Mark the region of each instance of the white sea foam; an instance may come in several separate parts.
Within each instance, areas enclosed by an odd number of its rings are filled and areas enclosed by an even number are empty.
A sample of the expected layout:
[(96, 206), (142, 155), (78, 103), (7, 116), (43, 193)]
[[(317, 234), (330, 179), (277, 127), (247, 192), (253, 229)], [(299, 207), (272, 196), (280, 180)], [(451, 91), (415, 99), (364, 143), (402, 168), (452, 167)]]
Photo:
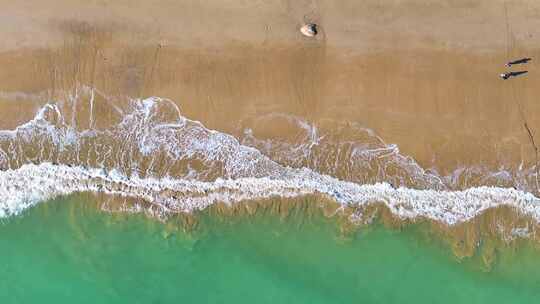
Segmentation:
[[(440, 178), (426, 172), (411, 159), (400, 155), (395, 146), (387, 145), (367, 129), (362, 131), (371, 142), (362, 146), (362, 142), (335, 143), (324, 138), (313, 125), (299, 124), (307, 135), (308, 145), (280, 144), (277, 162), (272, 156), (272, 150), (262, 154), (259, 149), (264, 143), (255, 139), (247, 131), (251, 147), (242, 144), (233, 136), (205, 128), (201, 123), (183, 117), (175, 104), (167, 99), (153, 98), (132, 101), (132, 107), (118, 124), (103, 130), (91, 129), (96, 116), (90, 112), (89, 129), (81, 130), (65, 120), (57, 104), (47, 104), (33, 120), (13, 130), (0, 131), (0, 166), (7, 169), (0, 172), (0, 217), (13, 216), (38, 203), (62, 195), (81, 192), (92, 192), (112, 194), (140, 199), (157, 207), (163, 213), (190, 212), (203, 209), (217, 202), (232, 204), (247, 200), (255, 200), (276, 197), (290, 198), (312, 194), (324, 195), (344, 205), (383, 203), (396, 215), (402, 218), (424, 217), (451, 225), (469, 220), (490, 208), (501, 206), (511, 206), (540, 222), (540, 200), (532, 194), (510, 188), (494, 187), (475, 187), (460, 191), (441, 190)], [(302, 156), (313, 152), (316, 145), (325, 145), (341, 154), (340, 158), (349, 158), (351, 172), (360, 176), (365, 165), (360, 162), (376, 159), (379, 171), (390, 165), (403, 166), (401, 171), (412, 180), (420, 180), (422, 189), (400, 187), (396, 188), (387, 183), (363, 184), (361, 180), (344, 181), (330, 175), (325, 170), (319, 170), (316, 162), (307, 168), (296, 165), (290, 168), (285, 160), (286, 149), (294, 150), (292, 155)], [(89, 94), (90, 110), (96, 106), (94, 92), (86, 88), (75, 95)], [(321, 156), (312, 159), (329, 163), (320, 150)], [(66, 159), (76, 165), (68, 166), (61, 163)], [(185, 167), (169, 169), (182, 162)], [(73, 105), (72, 116), (78, 111)], [(120, 114), (124, 111), (113, 109)]]
[(18, 214), (39, 202), (51, 199), (57, 196), (86, 191), (113, 194), (141, 199), (158, 206), (165, 212), (189, 212), (206, 208), (216, 202), (222, 202), (231, 204), (243, 201), (277, 197), (289, 198), (312, 194), (323, 194), (342, 204), (358, 204), (383, 203), (396, 215), (402, 218), (411, 218), (422, 217), (452, 225), (469, 220), (490, 208), (501, 206), (514, 207), (524, 214), (532, 217), (540, 224), (540, 200), (531, 194), (512, 189), (489, 187), (481, 187), (458, 191), (419, 190), (404, 188), (393, 188), (389, 184), (359, 185), (354, 183), (341, 181), (331, 177), (318, 174), (308, 169), (293, 170), (294, 176), (284, 179), (258, 178), (219, 179), (210, 182), (165, 178), (158, 179), (133, 177), (129, 178), (115, 170), (107, 172), (102, 169), (74, 167), (45, 163), (37, 165), (25, 165), (18, 169), (0, 172), (0, 217), (7, 217)]

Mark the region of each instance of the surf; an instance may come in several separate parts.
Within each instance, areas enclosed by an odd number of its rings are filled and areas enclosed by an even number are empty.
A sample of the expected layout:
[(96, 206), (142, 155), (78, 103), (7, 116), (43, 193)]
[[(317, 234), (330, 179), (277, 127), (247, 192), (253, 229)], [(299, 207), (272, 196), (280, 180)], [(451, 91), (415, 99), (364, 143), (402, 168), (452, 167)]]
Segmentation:
[[(344, 143), (331, 139), (331, 135), (291, 116), (275, 116), (297, 125), (305, 131), (305, 136), (297, 138), (297, 142), (262, 141), (249, 132), (242, 138), (207, 128), (200, 122), (184, 117), (175, 102), (164, 98), (130, 99), (127, 110), (121, 109), (103, 97), (110, 109), (118, 114), (119, 120), (98, 129), (92, 119), (85, 128), (74, 122), (79, 114), (77, 107), (86, 102), (91, 103), (90, 112), (103, 105), (96, 105), (98, 91), (84, 86), (76, 95), (77, 103), (48, 103), (39, 110), (34, 119), (12, 130), (0, 130), (0, 206), (0, 216), (5, 218), (18, 215), (38, 203), (63, 195), (86, 192), (126, 197), (148, 203), (157, 208), (161, 215), (202, 210), (218, 202), (229, 204), (275, 197), (292, 198), (310, 195), (319, 195), (345, 206), (360, 206), (383, 203), (395, 216), (404, 219), (425, 218), (448, 225), (466, 222), (492, 208), (508, 206), (540, 223), (540, 200), (530, 192), (507, 187), (479, 186), (455, 190), (444, 183), (444, 178), (424, 170), (411, 158), (401, 155), (397, 147), (387, 144), (368, 129), (352, 129), (354, 133), (369, 137), (370, 142), (348, 141), (348, 152), (343, 156), (352, 167), (351, 175), (341, 175), (330, 166), (318, 165), (332, 163), (322, 159), (326, 150), (342, 151)], [(370, 179), (370, 173), (362, 177), (363, 167), (378, 165), (378, 173), (390, 163), (401, 166), (401, 178), (410, 179), (411, 183), (384, 180), (385, 174)], [(71, 109), (71, 120), (65, 116), (65, 109)], [(290, 162), (302, 155), (305, 162)]]

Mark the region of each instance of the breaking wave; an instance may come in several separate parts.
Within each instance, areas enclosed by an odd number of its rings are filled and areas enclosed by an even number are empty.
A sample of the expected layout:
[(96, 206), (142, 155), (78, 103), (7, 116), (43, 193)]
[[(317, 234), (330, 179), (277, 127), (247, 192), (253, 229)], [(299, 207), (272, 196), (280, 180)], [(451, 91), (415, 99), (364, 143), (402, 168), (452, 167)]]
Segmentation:
[[(504, 171), (492, 173), (472, 169), (457, 171), (451, 176), (441, 176), (434, 170), (425, 170), (411, 158), (400, 154), (397, 146), (387, 144), (372, 131), (356, 124), (330, 122), (316, 126), (294, 116), (274, 114), (243, 122), (241, 133), (238, 137), (206, 128), (199, 122), (184, 117), (175, 103), (163, 98), (132, 99), (126, 106), (120, 107), (110, 98), (89, 87), (81, 87), (60, 101), (48, 103), (39, 110), (34, 119), (12, 130), (0, 130), (0, 218), (16, 215), (39, 202), (62, 195), (80, 192), (105, 193), (138, 199), (155, 206), (164, 214), (201, 210), (217, 202), (232, 204), (243, 201), (280, 197), (288, 198), (314, 194), (325, 196), (345, 205), (385, 204), (393, 214), (402, 218), (423, 217), (451, 225), (466, 221), (493, 207), (511, 206), (540, 223), (540, 200), (528, 191), (532, 181), (532, 169), (511, 173)], [(471, 172), (480, 176), (478, 183), (460, 189), (460, 177)], [(266, 126), (284, 126), (290, 129), (279, 137), (264, 135)]]

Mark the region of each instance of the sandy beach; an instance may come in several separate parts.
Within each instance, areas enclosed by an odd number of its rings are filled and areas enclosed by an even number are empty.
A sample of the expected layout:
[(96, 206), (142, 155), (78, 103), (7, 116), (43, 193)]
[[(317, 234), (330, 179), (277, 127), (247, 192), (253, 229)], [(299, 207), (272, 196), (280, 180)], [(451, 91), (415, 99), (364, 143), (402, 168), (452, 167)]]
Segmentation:
[[(244, 120), (276, 112), (293, 114), (315, 123), (333, 121), (357, 123), (373, 130), (388, 143), (397, 144), (402, 154), (413, 157), (422, 166), (446, 173), (464, 166), (514, 167), (535, 162), (535, 152), (524, 123), (528, 124), (535, 141), (540, 141), (535, 132), (540, 129), (540, 119), (535, 115), (540, 109), (536, 99), (540, 88), (534, 85), (540, 78), (536, 70), (540, 53), (540, 3), (533, 1), (387, 1), (207, 1), (82, 1), (48, 0), (6, 2), (0, 14), (0, 35), (3, 39), (0, 49), (0, 112), (7, 113), (0, 122), (1, 129), (13, 128), (32, 118), (39, 107), (59, 92), (81, 84), (94, 87), (108, 95), (140, 97), (157, 96), (170, 98), (178, 103), (184, 116), (200, 121), (210, 128), (235, 134)], [(526, 56), (535, 59), (525, 67), (531, 71), (524, 77), (503, 81), (497, 76), (506, 70), (507, 60)], [(321, 34), (311, 39), (300, 35), (299, 28), (306, 21), (318, 23)], [(267, 125), (260, 136), (278, 137), (287, 132), (283, 127)]]

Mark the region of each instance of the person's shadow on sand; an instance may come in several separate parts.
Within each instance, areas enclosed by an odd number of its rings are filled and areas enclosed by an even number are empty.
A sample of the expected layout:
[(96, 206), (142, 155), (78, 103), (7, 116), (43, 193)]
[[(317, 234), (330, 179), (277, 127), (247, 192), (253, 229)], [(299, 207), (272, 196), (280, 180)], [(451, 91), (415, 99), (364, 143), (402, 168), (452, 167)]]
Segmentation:
[(523, 74), (528, 73), (528, 71), (518, 71), (514, 72), (509, 72), (501, 74), (500, 75), (501, 78), (505, 80), (506, 80), (512, 77), (516, 77)]
[(512, 65), (525, 64), (532, 60), (532, 58), (524, 58), (520, 59), (508, 62), (506, 65), (507, 67), (511, 67)]

